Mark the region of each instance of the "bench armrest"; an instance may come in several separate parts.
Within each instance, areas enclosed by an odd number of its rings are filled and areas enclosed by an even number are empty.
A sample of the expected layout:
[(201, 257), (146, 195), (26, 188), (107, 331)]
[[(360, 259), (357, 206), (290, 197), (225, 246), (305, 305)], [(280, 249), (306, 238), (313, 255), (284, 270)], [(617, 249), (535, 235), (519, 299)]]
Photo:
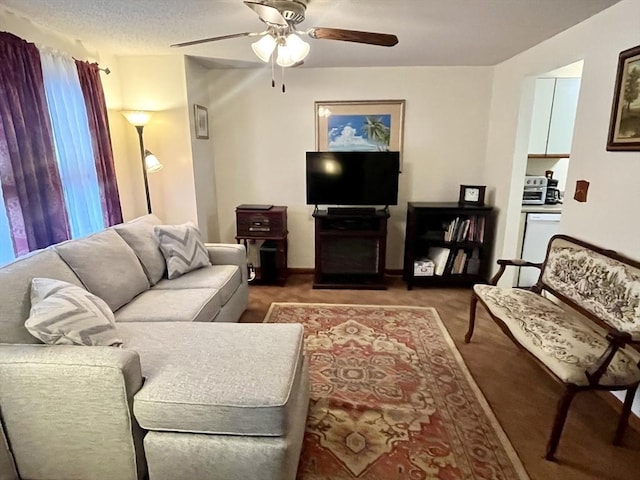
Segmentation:
[(528, 267), (535, 267), (541, 269), (543, 263), (537, 263), (531, 262), (521, 259), (500, 259), (496, 261), (500, 267), (498, 271), (490, 280), (489, 284), (495, 286), (505, 271), (507, 266)]
[[(0, 404), (2, 408), (2, 420), (17, 467), (24, 478), (86, 478), (105, 479), (109, 478), (134, 479), (144, 470), (144, 462), (140, 462), (136, 454), (142, 452), (140, 431), (132, 415), (133, 396), (143, 383), (138, 353), (114, 347), (82, 346), (51, 346), (37, 345), (0, 345)], [(37, 459), (32, 453), (39, 452)], [(96, 464), (105, 466), (96, 469)]]
[(242, 282), (246, 284), (248, 282), (247, 259), (247, 255), (245, 247), (241, 244), (219, 243), (205, 243), (209, 256), (210, 262), (214, 265), (236, 265), (240, 267), (242, 278)]
[(619, 348), (623, 348), (628, 344), (632, 342), (632, 338), (630, 334), (614, 330), (607, 334), (606, 338), (609, 343), (608, 347), (593, 365), (586, 370), (586, 375), (591, 385), (597, 385), (600, 379), (604, 374)]

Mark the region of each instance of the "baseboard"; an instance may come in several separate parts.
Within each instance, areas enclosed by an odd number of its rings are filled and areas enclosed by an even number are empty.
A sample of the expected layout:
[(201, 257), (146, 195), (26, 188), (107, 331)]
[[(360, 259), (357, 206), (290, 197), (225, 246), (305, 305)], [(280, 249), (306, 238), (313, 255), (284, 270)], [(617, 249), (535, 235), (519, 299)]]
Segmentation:
[(315, 270), (314, 268), (287, 268), (288, 274), (314, 274)]
[(386, 269), (385, 272), (386, 275), (393, 276), (402, 276), (403, 274), (403, 270), (401, 269)]

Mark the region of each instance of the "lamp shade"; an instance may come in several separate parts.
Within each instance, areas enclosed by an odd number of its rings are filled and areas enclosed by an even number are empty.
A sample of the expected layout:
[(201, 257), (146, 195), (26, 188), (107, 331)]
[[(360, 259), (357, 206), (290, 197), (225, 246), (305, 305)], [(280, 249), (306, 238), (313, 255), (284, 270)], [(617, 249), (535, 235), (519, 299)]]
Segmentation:
[(162, 169), (164, 165), (162, 165), (154, 154), (148, 150), (145, 150), (145, 155), (144, 159), (145, 167), (146, 171), (150, 173), (156, 172)]
[(151, 112), (145, 111), (139, 111), (125, 110), (121, 111), (122, 115), (134, 126), (145, 126), (149, 121), (151, 117)]
[(284, 43), (278, 45), (278, 56), (276, 62), (280, 67), (290, 67), (303, 60), (308, 55), (310, 48), (309, 44), (300, 39), (296, 34), (289, 34), (286, 38)]
[(286, 44), (289, 50), (292, 60), (297, 63), (305, 59), (308, 54), (310, 50), (309, 44), (301, 39), (298, 35), (292, 33), (286, 37)]
[(277, 41), (272, 35), (268, 34), (256, 42), (252, 43), (251, 47), (255, 54), (264, 62), (268, 62), (277, 44)]

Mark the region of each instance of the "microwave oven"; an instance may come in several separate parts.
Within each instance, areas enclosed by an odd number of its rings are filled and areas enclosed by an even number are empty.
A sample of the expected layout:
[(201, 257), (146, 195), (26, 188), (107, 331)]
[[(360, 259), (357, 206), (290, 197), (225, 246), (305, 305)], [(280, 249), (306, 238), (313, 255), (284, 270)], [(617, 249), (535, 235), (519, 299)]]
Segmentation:
[(524, 186), (522, 204), (525, 205), (541, 205), (545, 204), (547, 193), (547, 178), (544, 176), (526, 176)]

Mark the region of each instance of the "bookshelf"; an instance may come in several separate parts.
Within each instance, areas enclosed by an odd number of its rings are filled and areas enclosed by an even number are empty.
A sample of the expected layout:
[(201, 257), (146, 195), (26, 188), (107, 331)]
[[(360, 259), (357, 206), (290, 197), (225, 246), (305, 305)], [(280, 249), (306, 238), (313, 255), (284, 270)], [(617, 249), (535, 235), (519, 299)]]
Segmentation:
[[(408, 202), (403, 276), (409, 290), (415, 286), (470, 286), (476, 283), (482, 283), (488, 280), (494, 237), (495, 214), (492, 206), (468, 206), (455, 203)], [(431, 270), (429, 261), (433, 262), (433, 274), (429, 274)]]

